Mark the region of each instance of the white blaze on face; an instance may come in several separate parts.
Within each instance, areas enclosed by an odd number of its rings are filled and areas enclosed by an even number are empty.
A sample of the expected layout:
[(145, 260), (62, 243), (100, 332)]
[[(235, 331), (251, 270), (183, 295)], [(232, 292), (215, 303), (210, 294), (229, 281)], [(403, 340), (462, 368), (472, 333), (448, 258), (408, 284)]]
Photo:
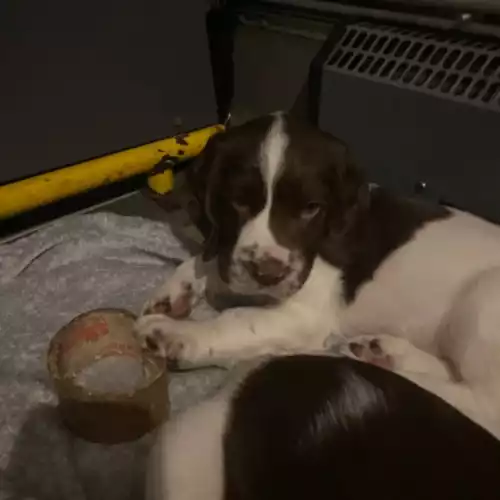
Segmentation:
[(266, 191), (266, 204), (261, 212), (243, 226), (235, 247), (235, 258), (242, 250), (250, 248), (254, 249), (256, 258), (267, 255), (287, 263), (291, 252), (278, 244), (270, 229), (270, 213), (273, 200), (273, 189), (282, 170), (286, 148), (289, 140), (284, 130), (283, 118), (278, 113), (262, 145), (260, 152), (259, 164)]

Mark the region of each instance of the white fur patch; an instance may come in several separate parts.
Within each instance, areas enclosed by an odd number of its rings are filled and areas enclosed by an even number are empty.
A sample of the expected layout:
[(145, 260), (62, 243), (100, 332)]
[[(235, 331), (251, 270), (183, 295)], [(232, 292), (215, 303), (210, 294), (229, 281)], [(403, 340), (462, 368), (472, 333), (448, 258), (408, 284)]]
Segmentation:
[(228, 411), (228, 399), (222, 395), (198, 405), (165, 425), (161, 430), (152, 452), (148, 469), (146, 492), (146, 500), (221, 500), (224, 493), (223, 437)]
[[(284, 299), (297, 291), (300, 286), (300, 274), (305, 264), (302, 256), (279, 244), (273, 234), (270, 227), (270, 215), (273, 202), (273, 194), (276, 183), (283, 171), (285, 153), (289, 143), (289, 138), (285, 132), (283, 119), (280, 114), (276, 114), (272, 125), (260, 149), (260, 156), (259, 167), (266, 190), (266, 202), (264, 208), (252, 219), (245, 224), (242, 228), (234, 249), (230, 271), (230, 288), (234, 293), (251, 294), (258, 294), (263, 292), (272, 297), (279, 299)], [(258, 261), (269, 256), (280, 261), (291, 269), (287, 277), (277, 285), (264, 287), (256, 283), (248, 274), (241, 262), (251, 260)]]
[(235, 248), (235, 253), (244, 248), (255, 247), (257, 256), (267, 254), (280, 260), (286, 262), (289, 256), (289, 250), (280, 246), (276, 241), (270, 229), (269, 221), (271, 208), (273, 200), (273, 188), (282, 170), (284, 156), (288, 143), (288, 138), (284, 130), (282, 117), (277, 115), (273, 123), (264, 142), (261, 147), (259, 164), (266, 191), (266, 204), (262, 211), (246, 224), (242, 229)]

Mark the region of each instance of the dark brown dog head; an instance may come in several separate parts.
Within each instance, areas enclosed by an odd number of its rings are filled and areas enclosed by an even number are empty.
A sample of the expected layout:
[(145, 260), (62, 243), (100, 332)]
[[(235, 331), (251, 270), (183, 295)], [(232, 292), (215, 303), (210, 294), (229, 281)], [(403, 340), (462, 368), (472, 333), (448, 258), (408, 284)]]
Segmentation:
[(341, 242), (367, 197), (368, 189), (349, 157), (346, 145), (329, 135), (283, 114), (275, 114), (258, 119), (215, 136), (209, 142), (204, 152), (190, 171), (190, 178), (193, 190), (203, 210), (201, 225), (208, 237), (205, 259), (217, 258), (221, 277), (234, 293), (249, 294), (263, 293), (278, 299), (285, 298), (299, 289), (307, 277), (315, 256), (336, 251), (337, 257), (342, 258)]

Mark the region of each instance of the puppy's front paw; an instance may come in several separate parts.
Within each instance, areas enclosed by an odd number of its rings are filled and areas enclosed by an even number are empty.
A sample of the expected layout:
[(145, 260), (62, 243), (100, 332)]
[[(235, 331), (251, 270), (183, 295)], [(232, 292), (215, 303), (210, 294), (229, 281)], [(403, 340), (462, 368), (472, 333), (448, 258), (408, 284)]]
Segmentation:
[(166, 358), (170, 366), (181, 368), (194, 366), (198, 364), (203, 355), (202, 348), (197, 336), (191, 333), (183, 331), (183, 322), (168, 317), (160, 314), (154, 314), (140, 317), (135, 324), (135, 333), (139, 340), (143, 349), (150, 351), (158, 356)]
[(159, 292), (155, 297), (147, 302), (143, 308), (141, 315), (149, 315), (160, 314), (181, 319), (189, 316), (197, 300), (196, 294), (191, 283), (183, 282), (171, 287), (167, 287)]

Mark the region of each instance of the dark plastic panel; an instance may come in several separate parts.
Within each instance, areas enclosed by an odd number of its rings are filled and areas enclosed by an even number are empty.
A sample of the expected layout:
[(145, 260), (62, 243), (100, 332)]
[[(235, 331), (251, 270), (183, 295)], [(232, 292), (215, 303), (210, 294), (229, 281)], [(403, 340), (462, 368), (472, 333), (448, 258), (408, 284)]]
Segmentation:
[(360, 24), (349, 27), (324, 64), (318, 124), (348, 142), (357, 160), (368, 174), (370, 180), (407, 194), (416, 193), (438, 201), (446, 202), (500, 222), (500, 49), (495, 44), (469, 39), (453, 39), (443, 35), (376, 25)]
[(216, 123), (217, 117), (205, 24), (206, 1), (126, 0), (3, 0), (0, 11), (0, 184), (152, 141), (166, 136)]

